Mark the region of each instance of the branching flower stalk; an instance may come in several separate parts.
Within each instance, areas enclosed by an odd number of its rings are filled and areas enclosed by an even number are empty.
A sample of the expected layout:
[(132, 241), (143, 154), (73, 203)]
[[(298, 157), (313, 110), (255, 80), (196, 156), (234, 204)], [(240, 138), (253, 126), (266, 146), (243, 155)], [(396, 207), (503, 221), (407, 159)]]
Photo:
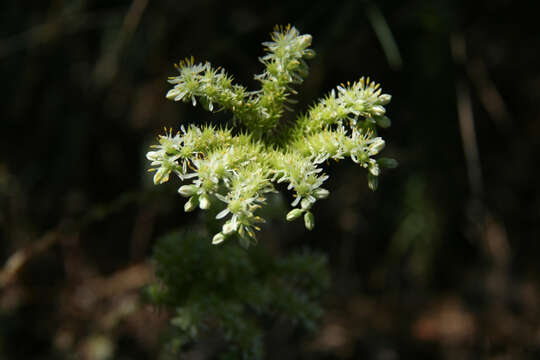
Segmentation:
[(165, 96), (171, 100), (199, 104), (212, 113), (226, 109), (232, 113), (234, 128), (190, 125), (173, 134), (171, 129), (159, 137), (159, 142), (146, 156), (151, 162), (155, 185), (167, 182), (173, 173), (188, 184), (180, 186), (178, 193), (188, 198), (184, 211), (207, 210), (214, 206), (226, 207), (216, 215), (224, 221), (221, 231), (213, 237), (212, 244), (219, 244), (234, 234), (238, 234), (241, 244), (246, 247), (257, 241), (255, 232), (264, 220), (257, 215), (257, 210), (264, 205), (268, 194), (276, 191), (274, 184), (287, 183), (295, 198), (285, 219), (291, 221), (303, 216), (306, 229), (313, 230), (315, 223), (312, 208), (316, 201), (329, 196), (329, 191), (322, 186), (328, 177), (321, 166), (329, 159), (340, 160), (348, 157), (367, 170), (368, 186), (374, 191), (377, 187), (377, 180), (382, 168), (394, 168), (398, 163), (392, 158), (373, 158), (385, 147), (385, 141), (377, 135), (377, 127), (385, 128), (391, 126), (384, 107), (391, 101), (391, 96), (382, 92), (380, 86), (368, 78), (338, 86), (293, 122), (283, 123), (283, 112), (296, 102), (290, 96), (296, 94), (293, 86), (302, 83), (308, 72), (307, 60), (316, 56), (311, 48), (311, 35), (301, 35), (295, 27), (276, 27), (271, 35), (272, 41), (263, 43), (266, 53), (260, 60), (266, 70), (254, 77), (262, 85), (258, 91), (249, 91), (243, 86), (233, 83), (233, 78), (221, 68), (213, 68), (209, 62), (196, 64), (192, 57), (176, 65), (180, 75), (168, 78), (173, 87)]

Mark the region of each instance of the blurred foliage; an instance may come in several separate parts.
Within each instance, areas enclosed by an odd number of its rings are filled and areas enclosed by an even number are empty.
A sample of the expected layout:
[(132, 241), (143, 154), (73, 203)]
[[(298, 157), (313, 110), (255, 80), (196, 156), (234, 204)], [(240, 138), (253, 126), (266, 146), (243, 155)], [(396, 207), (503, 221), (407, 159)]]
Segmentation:
[(423, 182), (422, 178), (411, 178), (406, 184), (402, 208), (403, 210), (403, 218), (397, 227), (389, 245), (387, 261), (385, 265), (387, 269), (392, 268), (392, 264), (399, 264), (402, 259), (406, 259), (406, 266), (403, 267), (413, 278), (422, 281), (429, 277), (433, 269), (432, 269), (434, 258), (438, 244), (436, 242), (440, 237), (438, 233), (441, 226), (433, 205), (426, 196), (426, 186)]
[(175, 315), (170, 323), (178, 330), (169, 343), (169, 347), (181, 352), (180, 346), (208, 332), (219, 330), (228, 345), (217, 351), (222, 359), (261, 359), (263, 354), (262, 340), (264, 332), (263, 323), (267, 327), (274, 321), (282, 319), (300, 325), (309, 330), (315, 330), (315, 321), (323, 314), (318, 302), (330, 284), (324, 256), (307, 253), (278, 257), (272, 256), (261, 245), (247, 252), (236, 244), (228, 244), (221, 247), (210, 246), (208, 233), (197, 233), (193, 231), (170, 233), (158, 241), (155, 248), (156, 274), (161, 282), (148, 288), (147, 295), (151, 302), (175, 308)]

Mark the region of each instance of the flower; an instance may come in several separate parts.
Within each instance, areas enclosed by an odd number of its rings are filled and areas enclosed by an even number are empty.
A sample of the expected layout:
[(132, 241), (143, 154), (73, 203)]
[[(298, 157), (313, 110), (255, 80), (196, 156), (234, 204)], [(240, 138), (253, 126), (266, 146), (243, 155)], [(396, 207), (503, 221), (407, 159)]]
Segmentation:
[(289, 97), (297, 92), (292, 85), (301, 83), (308, 73), (307, 60), (315, 55), (309, 47), (312, 41), (311, 35), (301, 34), (294, 26), (276, 27), (271, 36), (271, 41), (263, 43), (267, 53), (259, 59), (266, 69), (255, 77), (262, 87), (255, 91), (247, 91), (245, 87), (233, 83), (233, 79), (221, 68), (215, 68), (209, 63), (195, 63), (193, 58), (183, 60), (176, 67), (180, 74), (168, 79), (173, 86), (166, 94), (166, 99), (200, 104), (208, 111), (230, 110), (233, 115), (232, 124), (238, 128), (234, 131), (228, 127), (182, 125), (176, 134), (166, 130), (146, 156), (150, 160), (155, 184), (167, 182), (174, 173), (185, 183), (178, 188), (178, 193), (188, 199), (184, 207), (185, 211), (206, 210), (225, 204), (216, 215), (216, 219), (223, 221), (221, 229), (212, 239), (212, 244), (220, 244), (236, 233), (242, 245), (247, 246), (256, 241), (255, 233), (264, 220), (258, 214), (258, 210), (265, 205), (267, 193), (276, 191), (273, 184), (288, 183), (287, 189), (294, 191), (291, 210), (285, 215), (288, 222), (303, 217), (305, 226), (310, 231), (316, 226), (312, 208), (316, 202), (329, 196), (330, 192), (322, 186), (329, 176), (322, 171), (326, 162), (350, 157), (352, 161), (367, 169), (368, 185), (372, 190), (376, 189), (381, 168), (394, 168), (398, 163), (392, 159), (374, 159), (384, 148), (386, 143), (376, 132), (376, 126), (386, 128), (392, 123), (386, 116), (386, 107), (392, 96), (383, 93), (379, 85), (367, 78), (361, 78), (356, 82), (339, 85), (293, 122), (282, 122), (282, 114), (296, 102)]

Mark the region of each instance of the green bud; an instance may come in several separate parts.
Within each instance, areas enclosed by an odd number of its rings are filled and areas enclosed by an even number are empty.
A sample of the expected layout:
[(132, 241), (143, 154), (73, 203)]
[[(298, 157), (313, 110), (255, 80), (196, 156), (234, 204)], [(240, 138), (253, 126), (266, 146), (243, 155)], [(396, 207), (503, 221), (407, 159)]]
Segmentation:
[(296, 67), (295, 70), (298, 74), (299, 75), (304, 78), (308, 76), (309, 72), (307, 66), (301, 66), (303, 65)]
[(303, 57), (306, 59), (311, 59), (315, 57), (316, 55), (315, 51), (311, 49), (305, 49)]
[(217, 245), (221, 243), (225, 240), (225, 238), (224, 234), (220, 233), (218, 233), (213, 237), (212, 242), (213, 245)]
[(377, 116), (379, 117), (375, 117), (376, 124), (382, 128), (387, 128), (391, 126), (391, 120), (386, 116)]
[(246, 236), (242, 236), (237, 240), (239, 240), (239, 244), (245, 249), (248, 249), (251, 244), (250, 238)]
[(213, 104), (209, 99), (205, 97), (201, 97), (200, 100), (201, 106), (206, 110), (212, 112), (213, 110)]
[(296, 208), (292, 210), (286, 215), (286, 220), (288, 221), (292, 221), (300, 217), (304, 211), (304, 210)]
[(186, 197), (188, 197), (196, 194), (198, 189), (199, 188), (195, 185), (183, 185), (178, 189), (178, 193), (183, 196)]
[(304, 221), (306, 229), (311, 230), (313, 229), (315, 225), (315, 221), (314, 216), (310, 211), (307, 211), (304, 216)]
[(303, 198), (301, 201), (301, 208), (306, 210), (312, 207), (312, 202), (306, 198)]
[(398, 162), (395, 159), (391, 158), (381, 158), (377, 160), (377, 162), (381, 167), (388, 168), (395, 168), (398, 166)]
[(306, 34), (298, 37), (298, 40), (301, 47), (306, 48), (311, 45), (312, 41), (312, 36), (308, 34)]
[(184, 207), (185, 212), (190, 212), (196, 209), (199, 204), (199, 200), (197, 196), (193, 196), (189, 198)]
[(368, 174), (368, 187), (373, 191), (375, 191), (377, 189), (378, 185), (378, 177), (371, 174)]
[(201, 209), (206, 210), (210, 208), (211, 204), (209, 196), (205, 193), (203, 193), (200, 197), (199, 206)]

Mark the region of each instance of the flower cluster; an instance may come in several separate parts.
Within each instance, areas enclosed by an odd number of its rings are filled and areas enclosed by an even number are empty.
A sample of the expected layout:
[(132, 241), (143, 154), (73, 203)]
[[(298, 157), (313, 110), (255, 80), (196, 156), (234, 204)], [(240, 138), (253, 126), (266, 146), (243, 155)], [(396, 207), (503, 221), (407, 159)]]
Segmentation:
[(306, 228), (312, 230), (315, 223), (312, 208), (316, 201), (329, 196), (329, 191), (321, 187), (327, 178), (321, 166), (329, 159), (339, 160), (348, 157), (368, 170), (368, 184), (372, 191), (376, 189), (381, 167), (397, 167), (395, 159), (373, 158), (385, 147), (385, 141), (377, 135), (377, 128), (391, 126), (384, 107), (390, 102), (391, 96), (382, 92), (378, 84), (363, 78), (353, 84), (341, 85), (319, 101), (293, 123), (280, 122), (284, 109), (294, 102), (289, 96), (296, 93), (292, 86), (301, 83), (309, 71), (305, 60), (314, 57), (314, 51), (310, 49), (311, 35), (301, 35), (294, 27), (277, 27), (272, 34), (272, 42), (264, 42), (266, 55), (260, 58), (266, 70), (254, 78), (261, 83), (261, 90), (247, 91), (244, 86), (233, 84), (233, 80), (222, 68), (214, 68), (208, 63), (195, 64), (193, 58), (185, 60), (178, 65), (179, 75), (168, 79), (174, 86), (166, 95), (167, 99), (202, 104), (205, 109), (212, 112), (224, 109), (232, 112), (237, 129), (192, 125), (174, 134), (169, 130), (159, 137), (159, 142), (147, 155), (154, 172), (154, 184), (168, 182), (171, 173), (190, 183), (180, 186), (178, 193), (188, 198), (184, 211), (199, 209), (207, 210), (215, 205), (225, 208), (217, 214), (217, 219), (225, 219), (221, 231), (215, 235), (212, 242), (218, 245), (233, 234), (238, 234), (242, 245), (247, 246), (256, 241), (255, 232), (264, 220), (257, 215), (257, 209), (264, 205), (267, 194), (275, 191), (274, 184), (285, 182), (293, 193), (292, 209), (285, 217), (290, 221), (303, 216)]

